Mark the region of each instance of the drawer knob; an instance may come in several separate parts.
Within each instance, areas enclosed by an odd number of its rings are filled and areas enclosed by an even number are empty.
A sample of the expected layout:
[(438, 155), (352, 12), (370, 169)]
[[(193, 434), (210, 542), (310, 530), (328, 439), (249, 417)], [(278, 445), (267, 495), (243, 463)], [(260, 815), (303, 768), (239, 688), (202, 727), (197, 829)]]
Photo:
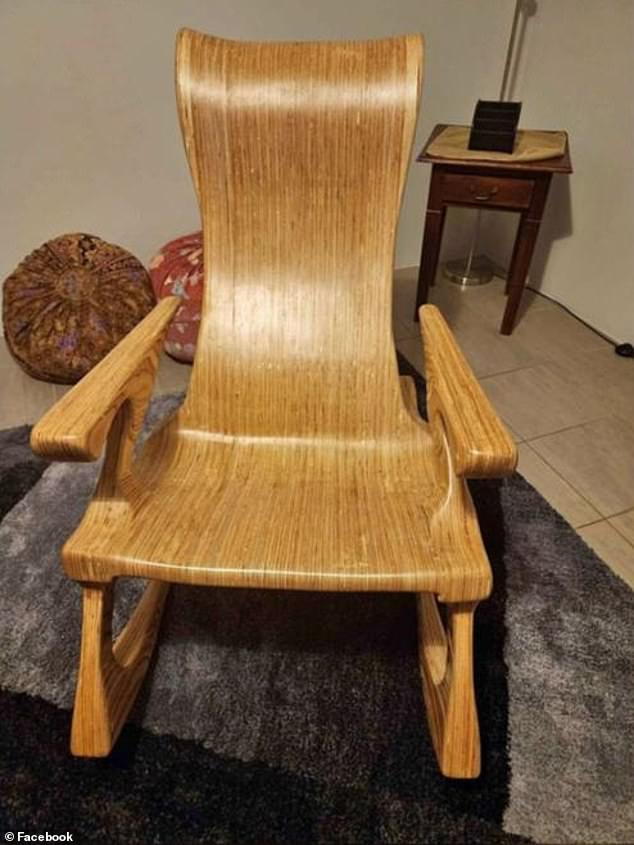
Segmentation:
[(474, 196), (474, 200), (483, 202), (487, 201), (497, 194), (499, 189), (498, 186), (494, 186), (486, 193), (476, 193), (477, 189), (476, 185), (472, 184), (469, 189)]

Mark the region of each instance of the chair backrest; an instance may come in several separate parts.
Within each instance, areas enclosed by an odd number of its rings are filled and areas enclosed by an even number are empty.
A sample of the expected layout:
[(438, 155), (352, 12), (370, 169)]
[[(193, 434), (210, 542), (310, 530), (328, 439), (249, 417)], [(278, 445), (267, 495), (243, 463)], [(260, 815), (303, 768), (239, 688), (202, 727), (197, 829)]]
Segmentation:
[(228, 436), (372, 438), (399, 428), (405, 417), (399, 385), (391, 326), (393, 261), (395, 233), (417, 114), (421, 81), (422, 39), (415, 35), (363, 42), (267, 43), (233, 42), (186, 30), (179, 33), (177, 49), (177, 94), (183, 136), (200, 207), (204, 231), (205, 289), (199, 339), (188, 395), (181, 416), (181, 427), (205, 430)]

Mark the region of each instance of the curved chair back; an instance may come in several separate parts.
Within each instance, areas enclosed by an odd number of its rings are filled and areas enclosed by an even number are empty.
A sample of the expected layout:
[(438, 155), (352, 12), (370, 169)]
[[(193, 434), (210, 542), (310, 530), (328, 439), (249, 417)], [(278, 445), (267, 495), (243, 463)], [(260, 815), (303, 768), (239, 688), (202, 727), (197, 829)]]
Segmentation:
[(407, 424), (399, 386), (391, 327), (393, 258), (395, 233), (417, 114), (421, 81), (422, 39), (415, 35), (363, 42), (269, 43), (233, 42), (186, 30), (179, 34), (177, 53), (177, 92), (182, 131), (203, 221), (206, 275), (203, 310), (196, 358), (180, 426), (230, 436), (371, 439)]

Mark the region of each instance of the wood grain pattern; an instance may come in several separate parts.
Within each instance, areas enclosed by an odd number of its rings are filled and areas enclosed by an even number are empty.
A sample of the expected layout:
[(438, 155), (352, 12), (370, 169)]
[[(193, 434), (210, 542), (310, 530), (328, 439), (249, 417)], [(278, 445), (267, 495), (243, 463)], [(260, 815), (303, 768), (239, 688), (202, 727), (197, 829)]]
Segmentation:
[(433, 306), (425, 305), (419, 310), (424, 339), (424, 350), (428, 389), (428, 411), (433, 422), (436, 415), (440, 416), (450, 444), (454, 472), (461, 477), (494, 477), (512, 473), (517, 463), (517, 448), (511, 436), (498, 417), (460, 350), (440, 312)]
[[(439, 313), (429, 306), (422, 319), (432, 392), (431, 425), (418, 416), (412, 382), (398, 378), (391, 327), (391, 296), (394, 238), (419, 101), (422, 45), (417, 35), (369, 42), (261, 44), (226, 41), (185, 30), (178, 36), (177, 91), (184, 140), (203, 218), (206, 280), (198, 349), (185, 404), (149, 440), (139, 458), (133, 461), (131, 447), (150, 380), (153, 348), (165, 326), (160, 319), (133, 341), (116, 357), (136, 356), (84, 422), (72, 397), (40, 423), (33, 438), (34, 448), (51, 457), (94, 458), (110, 424), (106, 459), (97, 491), (81, 523), (62, 551), (64, 571), (86, 585), (89, 613), (107, 617), (105, 585), (122, 576), (208, 585), (330, 590), (406, 590), (437, 595), (440, 600), (470, 607), (491, 592), (491, 574), (464, 476), (509, 472), (514, 465), (514, 448), (459, 353)], [(131, 694), (99, 679), (100, 704), (88, 680), (82, 706), (100, 723), (110, 720), (97, 740), (76, 741), (81, 754), (104, 748), (122, 709), (111, 699), (123, 695), (127, 708)], [(109, 674), (98, 665), (104, 623), (84, 625), (85, 653), (79, 678)], [(468, 684), (455, 683), (450, 697), (454, 710), (436, 748), (465, 740), (455, 727), (468, 697)], [(470, 661), (470, 639), (458, 632), (458, 673)], [(106, 365), (80, 396), (91, 397), (111, 370)], [(474, 776), (473, 751), (464, 757), (464, 776)], [(432, 733), (438, 733), (439, 717), (431, 714)], [(460, 777), (460, 765), (452, 762), (447, 771)], [(139, 396), (137, 405), (118, 399)]]
[(113, 584), (86, 585), (83, 590), (83, 620), (81, 652), (71, 734), (71, 752), (77, 756), (102, 757), (109, 753), (123, 725), (147, 670), (156, 639), (165, 601), (171, 585), (159, 582), (150, 582), (130, 619), (113, 644), (112, 635)]
[(443, 774), (448, 777), (475, 778), (480, 774), (480, 737), (473, 682), (473, 620), (476, 603), (460, 603), (450, 605), (447, 610), (449, 631), (445, 631), (435, 599), (432, 594), (419, 594), (418, 600), (419, 649), (421, 677), (430, 733), (440, 768)]
[(115, 348), (45, 414), (33, 429), (31, 435), (31, 445), (34, 451), (49, 460), (78, 461), (93, 461), (100, 455), (114, 416), (126, 400), (133, 404), (138, 423), (142, 422), (144, 412), (152, 390), (161, 342), (169, 324), (180, 303), (178, 297), (168, 297), (160, 302)]
[(391, 299), (394, 238), (416, 118), (420, 88), (421, 41), (415, 36), (377, 41), (304, 44), (233, 43), (184, 30), (179, 39), (177, 61), (178, 100), (185, 144), (201, 207), (207, 270), (204, 307), (191, 383), (181, 421), (184, 429), (218, 432), (230, 437), (366, 439), (405, 428), (391, 344)]

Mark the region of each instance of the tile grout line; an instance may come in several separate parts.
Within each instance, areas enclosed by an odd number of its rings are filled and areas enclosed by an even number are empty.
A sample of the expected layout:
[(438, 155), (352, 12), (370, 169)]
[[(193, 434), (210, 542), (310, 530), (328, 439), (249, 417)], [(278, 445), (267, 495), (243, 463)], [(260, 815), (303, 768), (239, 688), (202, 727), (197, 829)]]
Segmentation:
[(573, 429), (578, 428), (604, 420), (610, 419), (611, 414), (606, 416), (594, 417), (583, 422), (569, 425), (557, 430), (540, 434), (533, 437), (525, 438), (524, 442), (528, 443), (532, 443), (544, 438), (564, 433)]
[(538, 362), (532, 362), (531, 364), (523, 365), (509, 369), (500, 371), (495, 373), (491, 373), (484, 376), (477, 377), (479, 382), (492, 378), (517, 372), (528, 369), (531, 369), (537, 366), (543, 366), (544, 364), (551, 363), (547, 360), (543, 360)]
[[(594, 510), (601, 515), (603, 521), (608, 521), (613, 518), (620, 516), (633, 510), (633, 506), (631, 505), (622, 510), (606, 515), (602, 514), (601, 510), (565, 476), (530, 444), (540, 439), (581, 427), (603, 420), (609, 420), (613, 415), (597, 418), (574, 426), (570, 426), (555, 432), (530, 439), (523, 442), (557, 475), (569, 485), (574, 492)], [(627, 537), (622, 534), (616, 526), (612, 526), (630, 545), (634, 546)], [(595, 524), (595, 521), (586, 524)]]
[[(531, 446), (531, 443), (541, 438), (561, 433), (603, 419), (607, 417), (599, 417), (569, 426), (528, 439), (522, 439), (516, 442), (519, 446), (521, 442), (528, 447), (538, 459), (542, 460), (547, 467), (562, 481), (569, 486), (572, 491), (589, 507), (598, 515), (598, 519), (579, 525), (573, 526), (574, 530), (603, 521), (607, 521), (611, 517), (603, 516), (596, 506), (567, 478), (544, 457)], [(534, 365), (530, 365), (525, 367), (520, 367), (513, 370), (503, 371), (506, 373), (514, 372), (524, 369), (530, 369)], [(499, 373), (479, 378), (478, 381), (483, 381), (487, 378), (492, 378), (503, 373)], [(549, 359), (543, 363), (552, 363)], [(509, 422), (505, 420), (505, 424), (511, 426)], [(542, 494), (538, 487), (535, 488)], [(625, 512), (631, 508), (627, 508)]]
[[(567, 478), (544, 457), (531, 446), (529, 441), (523, 441), (524, 445), (528, 446), (535, 455), (545, 463), (547, 467), (553, 471), (557, 477), (564, 481), (580, 498), (600, 516), (600, 520), (593, 520), (592, 522), (583, 524), (593, 524), (598, 521), (608, 519), (608, 517), (604, 517), (596, 506)], [(563, 429), (562, 431), (570, 430), (568, 429)], [(576, 526), (580, 528), (584, 526)], [(625, 512), (630, 509), (628, 508)]]
[[(521, 433), (513, 429), (519, 437), (518, 444), (523, 443), (530, 449), (537, 458), (541, 459), (550, 470), (563, 482), (590, 508), (597, 514), (598, 519), (582, 525), (594, 524), (596, 522), (609, 519), (610, 517), (604, 517), (595, 505), (576, 487), (574, 483), (553, 466), (548, 460), (532, 447), (532, 443), (542, 438), (561, 433), (586, 425), (591, 424), (607, 417), (602, 416), (549, 432), (545, 432), (533, 438), (524, 438)], [(549, 355), (542, 360), (533, 362), (529, 364), (478, 377), (478, 382), (483, 383), (488, 379), (540, 366), (556, 365), (560, 363)], [(584, 526), (574, 526), (575, 530)], [(405, 341), (414, 338), (404, 338)], [(505, 420), (506, 424), (510, 426), (509, 422)]]
[(605, 521), (609, 524), (612, 529), (616, 531), (619, 536), (634, 550), (634, 545), (628, 537), (627, 538), (617, 526), (612, 524), (610, 521), (613, 518), (611, 517), (605, 519)]
[(634, 510), (634, 507), (631, 506), (625, 509), (614, 513), (607, 517), (605, 518), (610, 519), (615, 518), (626, 514)]
[(603, 523), (607, 523), (609, 521), (605, 518), (600, 518), (602, 519), (595, 520), (578, 525), (573, 527), (576, 532), (579, 533), (580, 529), (586, 528)]

